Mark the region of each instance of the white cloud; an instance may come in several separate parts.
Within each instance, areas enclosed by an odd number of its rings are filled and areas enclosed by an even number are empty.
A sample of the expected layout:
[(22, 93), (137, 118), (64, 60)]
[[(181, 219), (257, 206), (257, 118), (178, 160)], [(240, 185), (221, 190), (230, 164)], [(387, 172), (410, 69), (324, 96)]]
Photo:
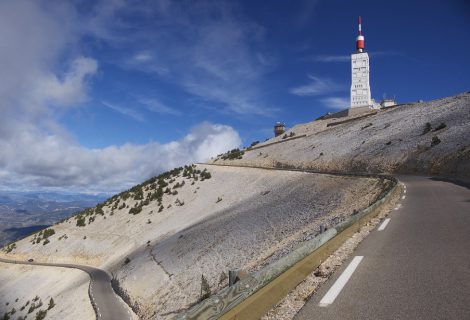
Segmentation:
[(64, 75), (63, 79), (59, 79), (56, 75), (52, 74), (45, 75), (45, 76), (38, 79), (35, 95), (39, 98), (43, 99), (58, 106), (65, 106), (76, 105), (87, 100), (86, 89), (86, 82), (87, 78), (95, 74), (98, 67), (97, 61), (93, 59), (84, 57), (78, 57), (72, 62), (70, 70)]
[(326, 107), (337, 110), (341, 110), (344, 109), (349, 108), (350, 104), (350, 100), (349, 98), (339, 97), (327, 97), (329, 98), (325, 98), (321, 99), (321, 101)]
[[(131, 44), (142, 50), (131, 53), (124, 63), (116, 62), (123, 68), (132, 68), (144, 72), (151, 72), (178, 86), (198, 99), (200, 103), (218, 111), (239, 114), (270, 115), (277, 110), (265, 104), (260, 80), (272, 67), (275, 59), (263, 54), (264, 31), (262, 27), (245, 18), (234, 2), (202, 1), (185, 2), (169, 1), (146, 10), (146, 16), (152, 25), (152, 33), (145, 30), (132, 30)], [(126, 10), (139, 10), (138, 5), (133, 5), (116, 12), (117, 21), (126, 20), (120, 12), (127, 13)]]
[(114, 104), (104, 101), (101, 101), (102, 104), (112, 110), (129, 117), (134, 119), (135, 120), (143, 122), (145, 120), (143, 115), (141, 114), (137, 111), (131, 108), (128, 108), (124, 107)]
[[(203, 161), (209, 157), (240, 145), (240, 137), (233, 128), (221, 125), (204, 123), (195, 127), (183, 138), (166, 144), (161, 144), (154, 142), (142, 145), (128, 144), (97, 149), (86, 148), (70, 137), (66, 129), (60, 126), (58, 119), (67, 108), (77, 107), (87, 99), (90, 80), (98, 72), (98, 61), (90, 57), (84, 57), (79, 51), (81, 38), (86, 34), (114, 40), (114, 33), (109, 31), (107, 25), (116, 11), (124, 4), (120, 1), (107, 2), (98, 6), (91, 17), (84, 17), (80, 22), (74, 8), (61, 2), (4, 0), (0, 2), (0, 64), (2, 68), (0, 75), (0, 174), (0, 188), (10, 190), (56, 188), (73, 191), (114, 191), (129, 187), (158, 172), (190, 162)], [(131, 109), (104, 102), (106, 106), (122, 113), (139, 118)], [(170, 111), (163, 105), (159, 105), (160, 111)], [(76, 29), (84, 25), (83, 29)]]
[(173, 115), (177, 116), (182, 114), (181, 113), (181, 112), (166, 105), (154, 98), (139, 98), (138, 102), (143, 105), (150, 111), (162, 114)]
[(327, 94), (333, 92), (340, 91), (343, 87), (329, 79), (325, 78), (316, 77), (316, 76), (309, 75), (308, 77), (312, 80), (310, 83), (291, 89), (290, 92), (295, 95), (304, 96), (314, 96)]
[(234, 129), (228, 126), (207, 123), (203, 123), (191, 129), (189, 133), (180, 140), (164, 144), (154, 142), (142, 145), (127, 144), (120, 146), (112, 146), (100, 149), (87, 149), (71, 142), (58, 135), (49, 135), (36, 130), (17, 132), (14, 140), (0, 141), (0, 163), (5, 163), (2, 175), (2, 185), (17, 188), (22, 185), (29, 188), (42, 187), (58, 187), (75, 191), (91, 192), (100, 191), (116, 191), (124, 189), (136, 184), (153, 175), (180, 165), (204, 161), (218, 154), (239, 146), (241, 142), (239, 135)]

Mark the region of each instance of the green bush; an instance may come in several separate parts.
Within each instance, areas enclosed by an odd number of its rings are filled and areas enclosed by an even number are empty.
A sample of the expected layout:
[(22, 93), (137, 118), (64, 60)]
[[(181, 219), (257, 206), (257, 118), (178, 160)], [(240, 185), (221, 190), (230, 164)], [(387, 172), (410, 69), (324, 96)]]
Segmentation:
[(7, 252), (5, 253), (9, 253), (15, 249), (16, 249), (16, 243), (13, 243), (9, 244), (4, 250)]
[(76, 222), (76, 226), (81, 227), (82, 227), (86, 226), (85, 219), (84, 217), (79, 217)]
[(50, 228), (51, 229), (45, 229), (43, 233), (43, 237), (44, 239), (49, 237), (55, 234), (55, 233), (54, 229)]
[(441, 141), (437, 136), (433, 136), (432, 139), (431, 143), (431, 147), (432, 147), (439, 144)]
[(139, 214), (142, 210), (142, 206), (139, 205), (139, 206), (132, 208), (129, 210), (129, 214), (133, 214), (134, 215)]
[(48, 309), (48, 310), (52, 309), (55, 305), (55, 303), (52, 297), (51, 297), (49, 302)]
[(447, 127), (447, 126), (446, 124), (442, 122), (439, 126), (434, 129), (434, 131), (438, 131), (443, 129)]
[(45, 319), (45, 318), (47, 314), (47, 310), (39, 310), (36, 314), (35, 320), (41, 320)]
[(233, 149), (226, 153), (221, 156), (221, 157), (223, 160), (227, 160), (242, 159), (243, 154), (244, 156), (244, 151), (242, 151), (237, 148), (235, 149)]
[(430, 132), (432, 128), (431, 123), (427, 122), (425, 125), (425, 128), (423, 130), (422, 136), (423, 135), (429, 132), (429, 130)]

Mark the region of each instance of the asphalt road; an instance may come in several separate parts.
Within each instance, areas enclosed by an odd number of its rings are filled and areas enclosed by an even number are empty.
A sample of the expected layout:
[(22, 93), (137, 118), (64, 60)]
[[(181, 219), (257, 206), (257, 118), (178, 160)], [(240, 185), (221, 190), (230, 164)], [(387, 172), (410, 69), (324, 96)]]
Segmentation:
[(97, 319), (100, 320), (134, 319), (132, 313), (126, 304), (122, 300), (122, 299), (115, 294), (111, 286), (111, 276), (105, 271), (98, 268), (83, 265), (69, 264), (63, 264), (41, 263), (22, 261), (9, 260), (0, 258), (0, 262), (16, 264), (35, 265), (55, 267), (62, 267), (79, 269), (87, 273), (90, 277), (90, 295), (94, 305), (96, 306)]
[[(361, 243), (352, 256), (319, 290), (305, 305), (296, 316), (295, 320), (319, 319), (470, 319), (470, 189), (447, 182), (421, 177), (402, 176), (398, 177), (407, 187), (400, 207), (389, 216), (390, 221), (382, 231), (378, 231), (379, 226)], [(332, 290), (333, 285), (353, 260), (357, 267), (333, 302), (325, 306), (319, 306), (325, 295)]]

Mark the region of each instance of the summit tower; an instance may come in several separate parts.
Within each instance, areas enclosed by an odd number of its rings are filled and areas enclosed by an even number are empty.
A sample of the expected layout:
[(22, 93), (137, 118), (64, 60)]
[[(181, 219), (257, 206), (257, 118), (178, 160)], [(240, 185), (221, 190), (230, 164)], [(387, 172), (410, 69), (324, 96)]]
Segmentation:
[[(356, 52), (351, 55), (352, 69), (352, 79), (350, 100), (350, 109), (354, 109), (350, 111), (361, 111), (366, 108), (374, 108), (374, 104), (371, 98), (371, 92), (369, 78), (370, 69), (369, 66), (369, 57), (367, 52), (365, 52), (364, 37), (362, 34), (362, 30), (361, 23), (362, 25), (361, 17), (358, 18), (358, 35), (356, 39)], [(362, 108), (360, 109), (355, 109), (353, 108)]]

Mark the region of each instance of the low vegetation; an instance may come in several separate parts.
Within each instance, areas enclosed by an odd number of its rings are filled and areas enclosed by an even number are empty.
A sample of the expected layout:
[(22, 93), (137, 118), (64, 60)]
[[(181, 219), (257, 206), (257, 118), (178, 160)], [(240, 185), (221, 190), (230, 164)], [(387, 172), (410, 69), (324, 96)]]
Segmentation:
[(3, 249), (6, 253), (9, 253), (13, 251), (15, 248), (16, 250), (16, 243), (12, 243), (8, 245)]
[(243, 155), (244, 155), (244, 151), (239, 149), (240, 148), (235, 148), (237, 149), (233, 149), (224, 154), (220, 155), (219, 155), (222, 160), (229, 160), (242, 159)]
[(433, 130), (435, 131), (438, 131), (443, 129), (447, 127), (447, 126), (446, 124), (442, 122), (443, 123), (439, 123), (441, 124)]
[[(114, 210), (122, 210), (127, 208), (129, 214), (135, 215), (140, 214), (145, 207), (156, 201), (159, 208), (158, 212), (164, 211), (163, 200), (165, 194), (174, 196), (178, 194), (177, 189), (183, 188), (186, 184), (185, 180), (189, 180), (190, 185), (194, 185), (196, 181), (203, 181), (211, 178), (210, 172), (206, 169), (202, 170), (196, 169), (196, 165), (188, 165), (190, 166), (178, 167), (151, 178), (144, 182), (114, 196), (99, 204), (94, 208), (88, 208), (76, 214), (74, 218), (78, 227), (83, 227), (94, 222), (97, 216), (103, 216), (104, 220), (108, 211), (110, 216), (114, 215)], [(184, 205), (184, 201), (179, 201), (177, 205)]]
[(290, 132), (288, 135), (287, 133), (283, 135), (282, 139), (285, 139), (290, 138), (295, 136), (295, 133), (294, 132)]
[(423, 130), (422, 135), (424, 135), (429, 132), (430, 132), (432, 128), (431, 123), (427, 122), (425, 125), (425, 128)]
[[(28, 319), (29, 314), (36, 312), (34, 318), (30, 319), (38, 320), (42, 320), (46, 317), (48, 310), (53, 309), (56, 305), (52, 296), (49, 301), (47, 309), (40, 309), (43, 305), (43, 303), (39, 296), (36, 295), (31, 301), (27, 300), (24, 304), (21, 305), (17, 311), (15, 307), (12, 307), (10, 311), (5, 312), (1, 317), (0, 315), (0, 320), (11, 320), (9, 319), (23, 320)], [(19, 298), (16, 298), (14, 302), (17, 303), (19, 302)], [(6, 302), (6, 306), (10, 305), (10, 303)], [(15, 318), (11, 317), (15, 314)], [(26, 309), (27, 305), (30, 308)]]
[(441, 141), (437, 136), (433, 136), (431, 142), (431, 147), (432, 147), (439, 144)]
[(43, 245), (45, 245), (49, 243), (50, 241), (48, 238), (55, 234), (55, 230), (53, 228), (49, 228), (39, 231), (39, 232), (34, 234), (33, 238), (31, 241), (32, 244), (38, 244), (42, 241), (43, 241)]

